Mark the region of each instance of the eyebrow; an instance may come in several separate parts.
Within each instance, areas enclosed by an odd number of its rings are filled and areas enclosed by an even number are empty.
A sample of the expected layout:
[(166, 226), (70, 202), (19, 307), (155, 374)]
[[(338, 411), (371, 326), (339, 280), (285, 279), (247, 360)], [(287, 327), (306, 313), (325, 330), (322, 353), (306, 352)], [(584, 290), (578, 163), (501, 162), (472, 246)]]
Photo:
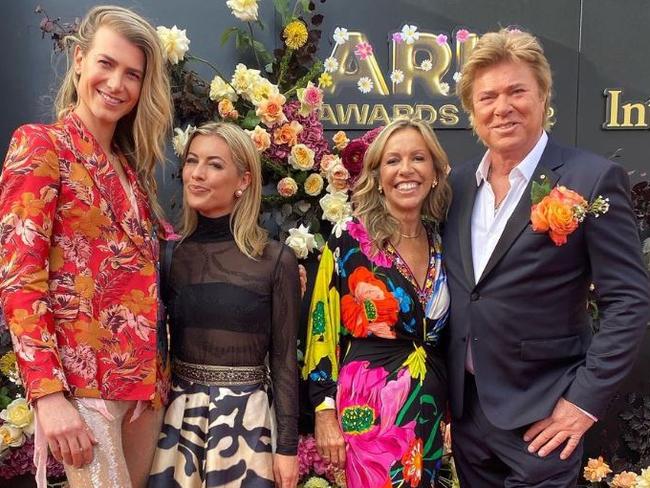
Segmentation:
[[(222, 162), (225, 162), (225, 159), (217, 155), (212, 155), (205, 158), (208, 160), (215, 160), (215, 159)], [(197, 154), (190, 151), (187, 153), (187, 157), (192, 156), (199, 158), (199, 157)]]
[[(105, 58), (114, 64), (118, 64), (117, 60), (112, 57), (108, 55), (103, 53), (99, 53), (99, 56), (101, 56)], [(127, 67), (128, 70), (141, 76), (143, 76), (143, 71), (139, 69), (130, 67)]]

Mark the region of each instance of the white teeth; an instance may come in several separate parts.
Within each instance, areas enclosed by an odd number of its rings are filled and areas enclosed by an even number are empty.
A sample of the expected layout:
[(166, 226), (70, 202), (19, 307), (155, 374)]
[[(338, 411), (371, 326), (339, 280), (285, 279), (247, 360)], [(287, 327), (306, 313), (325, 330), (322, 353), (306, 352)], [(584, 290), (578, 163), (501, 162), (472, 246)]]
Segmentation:
[(410, 182), (404, 182), (406, 183), (401, 183), (396, 186), (397, 189), (400, 190), (410, 190), (416, 188), (418, 185), (418, 183)]
[(117, 98), (111, 96), (101, 91), (98, 93), (100, 93), (102, 97), (108, 104), (115, 105), (121, 103), (121, 100)]

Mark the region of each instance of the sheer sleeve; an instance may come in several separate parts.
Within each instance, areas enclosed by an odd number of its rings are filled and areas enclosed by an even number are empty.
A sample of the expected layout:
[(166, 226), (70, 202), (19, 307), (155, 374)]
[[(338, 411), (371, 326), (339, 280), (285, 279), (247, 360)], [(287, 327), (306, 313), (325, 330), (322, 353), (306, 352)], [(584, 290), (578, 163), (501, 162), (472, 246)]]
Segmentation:
[(336, 387), (338, 376), (338, 362), (340, 319), (340, 290), (335, 253), (340, 252), (337, 241), (332, 237), (323, 249), (316, 279), (309, 313), (305, 362), (302, 372), (303, 378), (308, 380), (310, 401), (313, 407), (317, 408), (326, 405), (328, 409), (334, 407), (325, 403), (326, 398), (334, 399), (336, 395)]
[(272, 323), (270, 354), (270, 367), (274, 390), (275, 411), (277, 422), (277, 443), (276, 452), (285, 455), (297, 455), (298, 435), (298, 377), (297, 354), (297, 336), (300, 311), (300, 284), (297, 260), (294, 253), (286, 246), (282, 246), (273, 276)]

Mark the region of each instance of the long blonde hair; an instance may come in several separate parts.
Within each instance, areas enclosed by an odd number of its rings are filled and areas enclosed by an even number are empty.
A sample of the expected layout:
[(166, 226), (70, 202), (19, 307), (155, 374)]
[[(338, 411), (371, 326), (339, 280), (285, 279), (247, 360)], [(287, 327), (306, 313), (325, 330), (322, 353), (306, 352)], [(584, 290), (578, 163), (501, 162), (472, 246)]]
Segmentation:
[[(183, 165), (193, 140), (198, 135), (219, 137), (228, 145), (240, 177), (247, 171), (250, 173), (250, 185), (235, 202), (230, 218), (230, 225), (236, 245), (243, 254), (252, 259), (256, 259), (262, 255), (268, 241), (268, 233), (259, 224), (259, 217), (262, 193), (262, 180), (260, 156), (253, 142), (243, 129), (234, 124), (221, 122), (209, 122), (195, 129), (189, 136), (182, 155)], [(197, 211), (189, 207), (184, 193), (181, 229), (183, 239), (192, 234), (197, 227)]]
[(162, 48), (155, 29), (143, 18), (130, 10), (119, 6), (106, 5), (92, 8), (82, 20), (77, 33), (65, 38), (68, 63), (68, 69), (55, 99), (55, 114), (58, 120), (65, 117), (78, 102), (77, 84), (80, 76), (75, 73), (73, 58), (76, 45), (86, 54), (90, 49), (96, 33), (100, 27), (105, 26), (117, 33), (142, 50), (145, 56), (146, 64), (139, 100), (133, 111), (118, 121), (113, 140), (135, 170), (141, 185), (146, 192), (151, 206), (156, 216), (161, 219), (163, 212), (156, 198), (157, 188), (155, 177), (156, 164), (165, 160), (165, 142), (173, 123), (173, 104), (171, 99), (169, 79), (167, 73)]
[(537, 82), (541, 97), (545, 97), (544, 118), (542, 122), (545, 129), (550, 129), (550, 121), (549, 117), (553, 83), (550, 65), (537, 38), (529, 33), (516, 30), (502, 29), (497, 32), (490, 32), (482, 35), (462, 69), (462, 76), (457, 86), (457, 93), (465, 110), (470, 116), (470, 120), (473, 124), (473, 85), (478, 71), (482, 69), (502, 62), (519, 61), (530, 67)]
[(414, 128), (420, 132), (431, 154), (438, 183), (429, 193), (422, 205), (422, 217), (440, 224), (445, 219), (447, 208), (451, 199), (451, 189), (447, 180), (447, 174), (449, 165), (447, 156), (429, 125), (418, 118), (398, 118), (386, 126), (368, 148), (364, 157), (363, 168), (355, 187), (351, 198), (354, 208), (354, 215), (365, 225), (373, 245), (373, 254), (385, 249), (389, 240), (399, 230), (399, 222), (388, 210), (384, 197), (379, 190), (379, 168), (387, 141), (395, 132), (408, 128)]

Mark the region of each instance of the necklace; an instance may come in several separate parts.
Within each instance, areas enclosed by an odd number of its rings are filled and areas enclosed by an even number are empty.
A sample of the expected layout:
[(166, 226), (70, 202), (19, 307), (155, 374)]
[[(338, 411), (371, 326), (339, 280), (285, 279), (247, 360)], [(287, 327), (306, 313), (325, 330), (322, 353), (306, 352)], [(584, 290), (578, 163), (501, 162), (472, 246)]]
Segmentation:
[[(495, 201), (493, 210), (495, 217), (498, 212), (500, 208), (507, 196), (507, 192), (499, 201), (496, 201), (496, 194), (495, 196), (494, 194), (494, 190), (492, 190), (493, 194), (495, 197)], [(492, 186), (490, 180), (492, 173), (492, 167), (491, 164), (488, 170), (487, 179), (490, 184), (491, 188)]]
[(411, 235), (399, 233), (400, 237), (402, 237), (408, 239), (414, 239), (419, 237), (422, 233), (423, 226), (420, 226), (419, 230), (418, 231), (415, 235)]

